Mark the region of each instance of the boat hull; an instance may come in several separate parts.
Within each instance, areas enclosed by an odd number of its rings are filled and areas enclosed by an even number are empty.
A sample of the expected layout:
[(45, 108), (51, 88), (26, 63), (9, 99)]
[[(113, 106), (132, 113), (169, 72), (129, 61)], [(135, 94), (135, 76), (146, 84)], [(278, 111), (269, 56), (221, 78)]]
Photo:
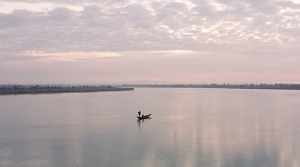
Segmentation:
[(153, 114), (149, 114), (147, 115), (138, 117), (137, 115), (138, 120), (139, 119), (150, 119), (152, 117), (149, 117)]

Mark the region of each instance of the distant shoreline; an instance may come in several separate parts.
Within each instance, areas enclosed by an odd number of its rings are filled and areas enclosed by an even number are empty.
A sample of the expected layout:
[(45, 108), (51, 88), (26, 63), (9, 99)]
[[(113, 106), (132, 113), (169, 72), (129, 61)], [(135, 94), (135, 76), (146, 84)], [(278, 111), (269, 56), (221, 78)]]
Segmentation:
[(134, 88), (122, 87), (102, 86), (69, 86), (65, 85), (61, 86), (42, 85), (44, 86), (36, 85), (28, 85), (30, 86), (24, 85), (1, 85), (0, 88), (0, 95), (10, 95), (29, 94), (42, 94), (71, 93), (75, 93), (94, 92), (115, 91), (130, 91), (134, 90)]
[(140, 87), (149, 88), (215, 88), (234, 89), (263, 89), (282, 90), (300, 90), (300, 84), (282, 84), (278, 83), (280, 84), (123, 84), (124, 87), (131, 87), (136, 88)]
[(124, 84), (121, 86), (116, 87), (110, 86), (96, 86), (86, 85), (82, 86), (64, 85), (0, 85), (0, 95), (8, 95), (31, 94), (46, 94), (67, 93), (77, 93), (94, 92), (117, 91), (132, 91), (136, 88), (212, 88), (235, 89), (260, 89), (283, 90), (300, 90), (300, 84)]

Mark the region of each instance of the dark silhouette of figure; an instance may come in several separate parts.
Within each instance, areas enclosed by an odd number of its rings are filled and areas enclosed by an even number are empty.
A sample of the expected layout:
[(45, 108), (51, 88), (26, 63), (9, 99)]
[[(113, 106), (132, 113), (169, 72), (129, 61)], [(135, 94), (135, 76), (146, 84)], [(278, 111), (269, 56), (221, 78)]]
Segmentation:
[(141, 111), (139, 111), (138, 114), (139, 118), (141, 114)]

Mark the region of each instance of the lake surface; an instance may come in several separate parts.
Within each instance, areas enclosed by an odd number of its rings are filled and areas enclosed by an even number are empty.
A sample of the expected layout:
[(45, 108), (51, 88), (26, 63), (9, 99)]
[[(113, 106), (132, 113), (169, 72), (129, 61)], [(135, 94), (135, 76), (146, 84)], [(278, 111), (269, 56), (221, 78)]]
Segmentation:
[[(205, 89), (147, 88), (137, 88), (133, 91), (121, 92), (77, 93), (61, 94), (21, 95), (0, 96), (0, 167), (6, 167), (277, 167), (300, 167), (300, 91), (274, 90)], [(136, 116), (139, 109), (143, 114), (152, 113), (152, 119), (137, 122)]]

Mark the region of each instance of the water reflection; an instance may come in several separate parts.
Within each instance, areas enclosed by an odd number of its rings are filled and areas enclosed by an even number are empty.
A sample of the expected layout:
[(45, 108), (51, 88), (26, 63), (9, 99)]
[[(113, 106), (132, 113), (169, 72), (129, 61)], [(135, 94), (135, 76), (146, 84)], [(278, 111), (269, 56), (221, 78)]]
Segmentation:
[[(276, 166), (280, 167), (287, 166), (299, 166), (299, 130), (299, 113), (294, 111), (300, 106), (297, 99), (275, 95), (262, 91), (253, 91), (241, 93), (247, 93), (246, 97), (241, 97), (240, 92), (222, 92), (217, 96), (225, 96), (219, 100), (215, 96), (210, 99), (206, 99), (205, 104), (202, 101), (202, 106), (195, 109), (186, 105), (183, 107), (185, 112), (179, 111), (177, 107), (182, 105), (182, 101), (170, 102), (169, 111), (172, 115), (175, 111), (182, 114), (167, 118), (161, 117), (152, 124), (163, 124), (159, 130), (153, 129), (159, 137), (148, 136), (151, 140), (152, 146), (149, 152), (145, 153), (144, 162), (150, 164), (149, 166), (228, 166), (232, 167), (247, 166)], [(185, 102), (190, 102), (189, 97), (187, 97)], [(197, 99), (202, 99), (201, 96)], [(191, 105), (198, 105), (200, 103)]]
[(141, 123), (144, 123), (144, 119), (137, 119), (137, 123), (140, 131), (141, 128)]
[[(72, 167), (97, 166), (114, 167), (149, 166), (196, 167), (200, 166), (211, 167), (270, 167), (300, 166), (300, 125), (299, 121), (300, 117), (300, 93), (296, 91), (233, 90), (213, 89), (137, 89), (132, 92), (128, 92), (56, 95), (18, 96), (10, 96), (0, 97), (1, 114), (0, 121), (0, 166), (28, 167), (39, 166), (68, 166)], [(155, 115), (154, 119), (139, 120), (135, 117), (137, 102), (143, 110), (149, 111)]]

